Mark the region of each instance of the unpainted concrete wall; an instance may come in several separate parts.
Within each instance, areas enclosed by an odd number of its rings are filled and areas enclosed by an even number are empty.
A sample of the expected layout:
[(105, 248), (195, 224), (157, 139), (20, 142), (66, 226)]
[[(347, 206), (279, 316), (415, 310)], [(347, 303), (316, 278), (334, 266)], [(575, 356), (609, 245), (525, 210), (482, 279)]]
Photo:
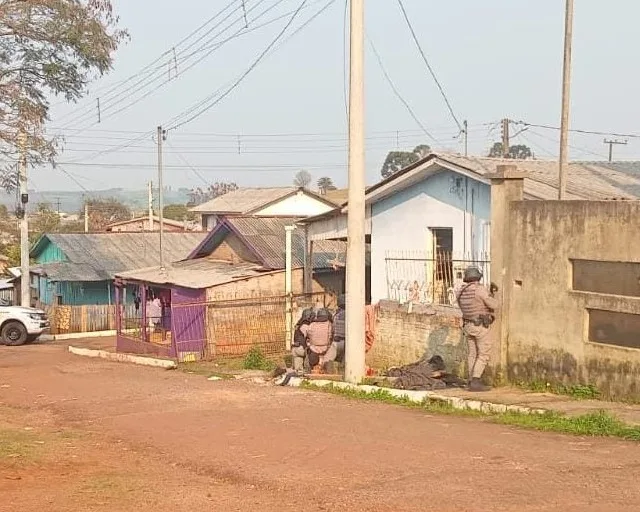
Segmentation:
[[(640, 399), (640, 349), (616, 346), (589, 339), (589, 308), (640, 315), (640, 298), (621, 295), (574, 291), (571, 259), (612, 262), (640, 262), (640, 202), (534, 201), (517, 201), (510, 204), (510, 222), (506, 253), (507, 278), (503, 286), (510, 287), (506, 314), (507, 324), (507, 368), (510, 381), (540, 381), (569, 384), (593, 384), (608, 397)], [(631, 334), (640, 338), (639, 332)]]
[(462, 336), (460, 312), (454, 308), (435, 308), (428, 306), (415, 306), (410, 314), (407, 306), (391, 301), (380, 301), (378, 308), (375, 343), (367, 358), (367, 365), (379, 369), (408, 364), (415, 362), (424, 356), (441, 355), (445, 361), (448, 370), (464, 376), (464, 366), (467, 356), (467, 349)]

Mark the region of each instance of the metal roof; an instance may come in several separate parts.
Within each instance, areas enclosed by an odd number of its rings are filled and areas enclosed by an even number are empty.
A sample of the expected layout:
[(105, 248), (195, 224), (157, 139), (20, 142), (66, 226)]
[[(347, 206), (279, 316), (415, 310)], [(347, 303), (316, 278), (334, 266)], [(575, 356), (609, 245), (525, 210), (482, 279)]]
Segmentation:
[[(56, 281), (99, 281), (112, 279), (117, 272), (160, 265), (159, 248), (159, 233), (126, 233), (54, 234), (44, 235), (35, 245), (31, 252), (31, 257), (37, 257), (49, 242), (57, 246), (64, 253), (67, 261), (61, 262), (45, 263), (40, 266), (50, 279)], [(185, 259), (190, 253), (205, 237), (207, 233), (164, 233), (164, 258), (168, 263)]]
[(280, 187), (276, 188), (241, 188), (226, 193), (191, 209), (192, 212), (201, 213), (222, 214), (226, 213), (245, 214), (297, 192), (299, 189), (295, 187)]
[[(148, 222), (150, 216), (144, 216), (140, 217), (136, 217), (127, 220), (115, 222), (107, 225), (105, 229), (108, 230), (114, 227), (122, 226), (143, 221)], [(185, 224), (184, 222), (163, 218), (163, 223), (172, 226), (177, 227), (184, 228)], [(154, 224), (159, 224), (159, 218), (157, 215), (153, 215)]]
[(187, 260), (173, 263), (162, 268), (158, 266), (118, 273), (117, 277), (127, 281), (133, 281), (149, 283), (160, 285), (174, 285), (194, 289), (203, 289), (251, 277), (265, 273), (266, 269), (258, 265), (250, 263), (233, 264), (205, 259)]

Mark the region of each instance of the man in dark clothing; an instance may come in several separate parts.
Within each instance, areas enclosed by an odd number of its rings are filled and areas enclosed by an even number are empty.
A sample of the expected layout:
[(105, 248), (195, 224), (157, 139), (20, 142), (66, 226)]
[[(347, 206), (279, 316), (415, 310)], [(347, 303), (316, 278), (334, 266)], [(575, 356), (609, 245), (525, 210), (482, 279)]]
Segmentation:
[(304, 370), (304, 364), (307, 353), (307, 339), (306, 330), (315, 317), (315, 312), (313, 308), (308, 308), (303, 311), (300, 319), (296, 325), (293, 338), (292, 348), (293, 370), (301, 374)]
[(333, 319), (333, 340), (336, 350), (336, 361), (341, 363), (344, 361), (346, 332), (345, 321), (346, 314), (345, 309), (345, 305), (346, 303), (344, 295), (339, 295), (337, 302), (337, 306), (338, 308)]

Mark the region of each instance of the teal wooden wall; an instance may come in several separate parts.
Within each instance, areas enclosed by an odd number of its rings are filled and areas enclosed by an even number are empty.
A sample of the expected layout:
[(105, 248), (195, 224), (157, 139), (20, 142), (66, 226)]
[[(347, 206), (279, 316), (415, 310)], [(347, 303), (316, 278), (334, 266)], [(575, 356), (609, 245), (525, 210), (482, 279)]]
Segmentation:
[(67, 259), (61, 249), (56, 245), (48, 242), (45, 247), (41, 252), (35, 259), (37, 263), (48, 263), (62, 261), (66, 261)]

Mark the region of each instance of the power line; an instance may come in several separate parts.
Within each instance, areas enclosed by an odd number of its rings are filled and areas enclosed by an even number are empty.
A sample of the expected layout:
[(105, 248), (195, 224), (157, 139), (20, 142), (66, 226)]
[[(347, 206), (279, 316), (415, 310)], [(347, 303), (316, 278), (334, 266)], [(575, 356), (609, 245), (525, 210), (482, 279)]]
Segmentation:
[[(610, 132), (575, 129), (569, 129), (570, 132), (590, 135), (607, 136), (617, 137), (624, 138), (640, 138), (640, 134), (635, 134)], [(530, 123), (523, 121), (513, 121), (515, 124), (532, 127), (559, 131), (560, 127), (548, 125)]]
[[(174, 124), (167, 129), (174, 130), (188, 124), (202, 115), (219, 103), (241, 84), (244, 79), (255, 69), (282, 37), (293, 23), (307, 2), (307, 0), (303, 0), (284, 27), (260, 54), (244, 73), (223, 93), (210, 104), (205, 106), (207, 102), (214, 98), (217, 93), (203, 100), (200, 104), (203, 108), (191, 115), (187, 114), (188, 110), (185, 113), (188, 117), (178, 123), (176, 118), (173, 119)], [(311, 18), (312, 20), (329, 7), (335, 0), (330, 0), (322, 9)], [(196, 106), (189, 110), (192, 111), (200, 107)], [(182, 116), (177, 116), (178, 119)]]
[(375, 56), (381, 70), (384, 76), (396, 97), (399, 99), (414, 120), (426, 135), (439, 145), (441, 143), (427, 130), (411, 107), (398, 90), (385, 67), (381, 57), (374, 44), (371, 38), (367, 35), (367, 39)]
[(410, 31), (414, 41), (428, 69), (440, 92), (452, 117), (460, 131), (463, 132), (463, 127), (456, 116), (445, 92), (427, 58), (425, 53), (418, 39), (404, 5), (403, 0), (398, 0), (402, 13)]
[(195, 175), (206, 185), (210, 185), (209, 181), (204, 178), (186, 159), (186, 158), (182, 156), (179, 152), (177, 152), (173, 146), (167, 141), (167, 145), (172, 149), (172, 153), (176, 155), (180, 160), (184, 162)]

